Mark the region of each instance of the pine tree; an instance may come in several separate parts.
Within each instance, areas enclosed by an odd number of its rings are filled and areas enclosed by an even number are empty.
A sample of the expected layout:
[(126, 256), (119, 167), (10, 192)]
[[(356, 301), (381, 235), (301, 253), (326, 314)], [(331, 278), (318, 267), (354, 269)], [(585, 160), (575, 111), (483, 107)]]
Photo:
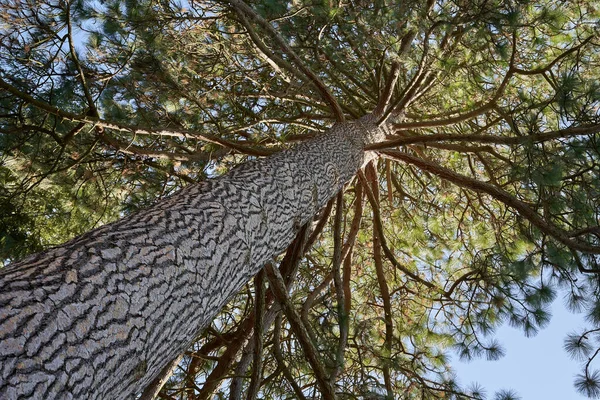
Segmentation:
[[(160, 398), (484, 398), (482, 389), (460, 387), (453, 379), (447, 354), (494, 359), (503, 356), (502, 344), (493, 338), (494, 328), (506, 321), (532, 336), (549, 321), (548, 305), (562, 292), (570, 309), (587, 312), (590, 328), (568, 335), (564, 348), (584, 365), (574, 387), (590, 397), (599, 397), (600, 375), (593, 369), (597, 351), (600, 235), (598, 148), (600, 86), (595, 81), (598, 71), (597, 7), (592, 3), (563, 4), (553, 1), (392, 2), (225, 1), (178, 3), (174, 1), (2, 2), (0, 48), (0, 227), (0, 247), (5, 264), (46, 248), (0, 270), (0, 398), (151, 398), (161, 389)], [(496, 398), (516, 398), (514, 391), (497, 393)]]

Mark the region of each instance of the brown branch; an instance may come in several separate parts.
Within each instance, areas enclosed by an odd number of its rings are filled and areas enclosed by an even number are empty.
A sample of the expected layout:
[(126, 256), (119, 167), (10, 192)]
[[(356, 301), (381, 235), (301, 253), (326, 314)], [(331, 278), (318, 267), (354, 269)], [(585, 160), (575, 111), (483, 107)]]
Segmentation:
[(401, 151), (387, 150), (380, 153), (395, 159), (403, 161), (416, 166), (422, 170), (434, 174), (459, 186), (473, 190), (479, 193), (485, 193), (508, 206), (518, 211), (520, 215), (526, 219), (539, 229), (561, 243), (572, 249), (589, 253), (600, 254), (600, 247), (591, 245), (574, 240), (569, 237), (569, 233), (551, 223), (546, 221), (535, 211), (528, 206), (528, 205), (511, 194), (491, 184), (479, 181), (473, 178), (459, 174), (432, 161), (422, 159)]
[(474, 142), (483, 144), (512, 145), (531, 143), (540, 143), (552, 140), (578, 136), (595, 134), (600, 132), (600, 124), (594, 124), (568, 128), (542, 133), (532, 135), (508, 137), (482, 134), (441, 134), (419, 135), (407, 137), (403, 137), (387, 141), (372, 144), (365, 146), (365, 150), (376, 150), (389, 149), (395, 147), (412, 144), (421, 144), (434, 142), (453, 141), (462, 141)]
[(495, 99), (473, 110), (459, 114), (453, 117), (441, 119), (437, 119), (434, 117), (421, 121), (411, 122), (406, 122), (394, 124), (393, 127), (396, 131), (411, 129), (426, 128), (438, 127), (451, 125), (471, 119), (493, 109), (496, 106)]
[[(238, 13), (239, 20), (246, 29), (252, 41), (262, 55), (264, 56), (275, 71), (283, 75), (283, 71), (281, 69), (287, 70), (297, 77), (303, 78), (302, 73), (291, 65), (291, 64), (270, 50), (257, 33), (243, 13)], [(289, 82), (289, 78), (284, 77), (284, 81)]]
[(446, 292), (448, 296), (451, 296), (456, 289), (461, 283), (470, 279), (470, 276), (479, 274), (479, 270), (471, 270), (455, 280), (451, 286)]
[(278, 34), (271, 24), (258, 14), (242, 0), (229, 0), (237, 14), (241, 16), (246, 16), (251, 20), (255, 22), (266, 31), (266, 32), (283, 51), (290, 57), (293, 62), (315, 87), (336, 117), (336, 120), (340, 122), (345, 120), (343, 112), (338, 102), (333, 96), (326, 86), (314, 72), (304, 64), (300, 58), (284, 39)]
[(307, 400), (303, 392), (293, 377), (290, 371), (285, 362), (281, 353), (280, 340), (280, 334), (281, 328), (282, 318), (281, 314), (278, 314), (275, 324), (273, 344), (273, 353), (278, 364), (278, 366), (282, 371), (285, 378), (290, 384), (297, 398), (301, 400)]
[(391, 206), (393, 206), (392, 178), (391, 177), (392, 174), (391, 169), (391, 164), (389, 160), (386, 160), (385, 163), (386, 181), (387, 195), (387, 199)]
[(339, 104), (343, 111), (350, 115), (353, 119), (357, 119), (368, 112), (364, 107), (365, 103), (370, 101), (362, 96), (357, 91), (352, 88), (343, 80), (335, 74), (335, 69), (329, 67), (325, 72), (330, 78), (333, 84), (344, 93), (340, 96), (354, 104), (356, 108), (355, 110), (344, 103)]
[(569, 237), (575, 237), (584, 235), (588, 234), (592, 234), (599, 238), (600, 240), (600, 226), (590, 226), (592, 227), (588, 227), (569, 232)]
[(45, 111), (49, 113), (71, 121), (82, 121), (86, 120), (86, 114), (77, 114), (64, 111), (57, 108), (49, 104), (34, 98), (34, 97), (26, 93), (21, 91), (8, 83), (0, 77), (0, 87), (6, 90), (10, 93), (41, 110)]
[(310, 235), (306, 241), (305, 248), (310, 248), (314, 243), (318, 237), (321, 233), (326, 224), (328, 219), (331, 212), (334, 201), (332, 198), (327, 204), (325, 208), (323, 209), (322, 214), (313, 231)]
[[(225, 335), (216, 342), (226, 343), (227, 347), (224, 353), (219, 358), (217, 365), (211, 372), (205, 381), (204, 385), (195, 399), (208, 399), (230, 368), (246, 339), (250, 334), (255, 323), (255, 312), (251, 311), (243, 322), (240, 323), (237, 331), (232, 335)], [(309, 231), (308, 224), (304, 224), (300, 229), (294, 240), (288, 248), (280, 266), (286, 285), (290, 285), (302, 255), (307, 247), (306, 242)], [(270, 290), (266, 297), (265, 304), (265, 308), (271, 304), (273, 300), (273, 294)], [(234, 381), (231, 386), (238, 385), (236, 388), (231, 387), (231, 393), (238, 393), (241, 388), (240, 382)], [(206, 351), (212, 351), (216, 347), (209, 347)], [(264, 323), (263, 326), (263, 331), (267, 329)], [(265, 322), (269, 319), (265, 317)]]
[[(334, 58), (324, 51), (323, 49), (319, 48), (319, 53), (323, 55), (326, 59), (333, 67), (330, 71), (336, 71), (341, 73), (347, 79), (351, 82), (363, 92), (369, 99), (375, 101), (376, 99), (376, 93), (373, 92), (370, 87), (366, 85), (356, 76), (350, 73), (345, 69), (340, 67), (339, 63), (336, 62)], [(360, 96), (361, 98), (365, 98), (364, 96)]]
[(351, 280), (352, 252), (349, 252), (347, 256), (344, 259), (343, 269), (343, 273), (342, 280), (343, 278), (344, 301), (344, 312), (348, 319), (348, 326), (349, 322), (351, 308), (352, 304), (352, 294), (350, 284)]
[(254, 280), (255, 292), (255, 305), (254, 310), (255, 318), (253, 340), (254, 344), (253, 355), (253, 359), (251, 379), (247, 394), (247, 400), (255, 400), (259, 390), (261, 382), (262, 374), (263, 342), (263, 326), (265, 302), (265, 273), (263, 269), (256, 274)]
[(317, 350), (313, 344), (306, 327), (296, 312), (295, 308), (292, 304), (287, 291), (283, 278), (279, 272), (273, 265), (269, 263), (265, 267), (271, 290), (275, 297), (282, 307), (284, 313), (301, 346), (306, 358), (314, 372), (317, 383), (324, 399), (331, 400), (335, 400), (335, 395), (334, 388), (327, 379), (324, 367)]
[[(376, 221), (374, 221), (373, 244), (374, 260), (376, 271), (377, 279), (383, 301), (385, 328), (385, 334), (384, 345), (386, 352), (383, 363), (383, 370), (384, 382), (388, 397), (393, 399), (394, 395), (389, 366), (392, 349), (393, 333), (392, 310), (389, 290), (383, 268), (383, 263), (381, 255), (381, 234), (378, 229)], [(372, 163), (368, 163), (366, 170), (366, 177), (370, 185), (370, 189), (373, 195), (375, 202), (379, 203), (379, 183), (377, 179), (377, 173)], [(375, 212), (373, 216), (375, 220)]]
[(211, 153), (202, 152), (194, 154), (184, 154), (161, 150), (154, 150), (139, 146), (119, 140), (105, 133), (100, 136), (101, 140), (118, 151), (125, 154), (145, 156), (146, 157), (164, 159), (178, 161), (207, 161), (217, 157), (223, 156), (230, 151), (227, 149), (223, 148)]
[(183, 357), (183, 353), (172, 360), (162, 369), (160, 373), (144, 390), (138, 399), (139, 400), (151, 400), (155, 399), (158, 394), (173, 372)]
[(63, 137), (62, 140), (63, 145), (65, 145), (71, 141), (73, 137), (74, 137), (82, 131), (86, 125), (86, 123), (82, 122), (80, 122)]
[[(323, 280), (313, 291), (309, 293), (304, 302), (302, 306), (301, 313), (301, 318), (305, 325), (309, 327), (309, 322), (308, 313), (310, 309), (313, 305), (316, 299), (319, 295), (330, 283), (333, 278), (333, 273), (331, 270), (323, 279)], [(309, 335), (314, 335), (309, 329)]]
[(399, 56), (404, 55), (410, 50), (410, 47), (415, 37), (416, 37), (417, 31), (416, 29), (411, 29), (402, 37), (400, 47), (398, 54)]
[(52, 137), (57, 144), (64, 147), (64, 143), (63, 139), (52, 130), (39, 126), (32, 125), (28, 125), (17, 125), (10, 129), (6, 128), (0, 127), (0, 133), (7, 134), (14, 134), (19, 133), (23, 131), (34, 131), (43, 133)]
[(561, 60), (570, 54), (579, 50), (593, 39), (596, 35), (592, 35), (587, 38), (582, 42), (578, 45), (569, 49), (557, 56), (554, 60), (544, 67), (536, 68), (532, 70), (525, 70), (517, 68), (513, 68), (514, 72), (521, 75), (531, 75), (540, 74), (544, 73), (548, 71)]
[(201, 133), (190, 130), (182, 130), (156, 129), (110, 123), (102, 120), (95, 119), (88, 117), (86, 121), (87, 122), (102, 128), (124, 132), (134, 135), (145, 135), (188, 138), (201, 140), (239, 151), (241, 153), (256, 156), (266, 156), (274, 153), (279, 150), (272, 149), (268, 149), (257, 147), (251, 147), (247, 145), (225, 139), (215, 135), (205, 133)]
[[(279, 266), (280, 272), (284, 279), (286, 286), (290, 287), (297, 273), (299, 263), (302, 258), (304, 251), (308, 248), (307, 241), (309, 233), (309, 224), (305, 224), (300, 230), (292, 243), (288, 248), (284, 257)], [(243, 387), (243, 379), (250, 361), (250, 357), (254, 352), (254, 342), (249, 342), (244, 349), (243, 354), (235, 370), (229, 390), (229, 396), (230, 400), (236, 400), (240, 398)], [(266, 332), (269, 328), (278, 314), (280, 310), (272, 306), (263, 318), (262, 331)], [(270, 305), (273, 300), (273, 294), (270, 290), (266, 296), (266, 303)]]
[[(169, 176), (173, 176), (178, 178), (188, 183), (197, 183), (198, 181), (187, 176), (183, 174), (175, 172), (173, 165), (169, 168), (166, 167), (157, 162), (150, 159), (143, 159), (143, 163), (155, 169), (163, 172)], [(134, 160), (131, 157), (130, 159), (133, 163)]]
[(195, 398), (197, 400), (208, 400), (217, 388), (223, 378), (230, 369), (237, 356), (238, 353), (251, 331), (254, 324), (254, 316), (252, 312), (241, 324), (237, 338), (229, 343), (221, 356), (220, 356), (217, 364), (207, 377), (201, 390)]
[(412, 122), (408, 123), (397, 123), (392, 126), (397, 130), (402, 130), (420, 128), (425, 128), (445, 126), (454, 124), (473, 118), (493, 109), (496, 105), (496, 103), (503, 94), (513, 74), (513, 70), (509, 69), (493, 97), (488, 102), (473, 110), (465, 112), (459, 113), (456, 116), (442, 119), (431, 117), (423, 121)]
[(386, 256), (393, 265), (409, 277), (425, 286), (438, 292), (443, 292), (443, 291), (430, 282), (422, 278), (417, 274), (411, 271), (405, 266), (399, 263), (394, 256), (392, 252), (387, 245), (385, 237), (378, 204), (373, 193), (368, 185), (368, 180), (360, 170), (358, 173), (359, 178), (362, 182), (373, 212), (373, 221), (379, 237), (383, 251)]
[(275, 153), (277, 149), (258, 148), (253, 147), (241, 143), (228, 140), (215, 135), (188, 130), (155, 129), (129, 125), (112, 123), (95, 117), (83, 114), (76, 114), (65, 111), (39, 100), (9, 84), (0, 77), (0, 87), (6, 90), (12, 94), (37, 108), (64, 119), (76, 122), (80, 122), (92, 125), (101, 128), (123, 132), (127, 132), (133, 135), (146, 135), (176, 137), (201, 140), (239, 151), (241, 153), (256, 156), (266, 156)]
[(425, 40), (423, 40), (423, 52), (416, 72), (413, 76), (395, 104), (385, 113), (390, 115), (384, 117), (386, 120), (396, 117), (403, 113), (416, 94), (423, 82), (427, 80), (431, 75), (427, 67), (427, 63), (429, 52), (429, 38), (435, 29), (439, 24), (435, 22), (429, 29), (425, 35)]
[(386, 114), (390, 114), (383, 117), (387, 120), (392, 119), (402, 114), (419, 88), (421, 84), (427, 75), (425, 64), (427, 59), (428, 44), (426, 42), (424, 52), (417, 71), (401, 94), (399, 98), (393, 106), (389, 108)]
[(355, 198), (354, 213), (352, 221), (347, 236), (346, 240), (342, 249), (341, 255), (342, 259), (346, 259), (351, 250), (354, 245), (355, 240), (360, 229), (360, 225), (362, 217), (363, 205), (363, 194), (362, 185), (360, 182), (356, 182), (354, 187), (355, 191)]
[(95, 105), (94, 101), (92, 97), (87, 83), (86, 78), (77, 55), (74, 43), (71, 16), (71, 2), (67, 1), (66, 5), (67, 33), (70, 52), (72, 60), (76, 67), (82, 84), (82, 88), (89, 107), (89, 113), (91, 116), (98, 117), (98, 112)]
[(444, 150), (453, 151), (463, 153), (474, 153), (478, 156), (480, 156), (482, 152), (486, 152), (504, 162), (508, 165), (513, 165), (513, 163), (509, 158), (502, 155), (497, 152), (495, 148), (489, 145), (479, 146), (472, 146), (459, 144), (437, 143), (431, 143), (427, 146), (431, 148), (436, 148)]
[(343, 287), (341, 268), (342, 264), (342, 246), (343, 242), (342, 233), (343, 211), (344, 201), (343, 191), (339, 191), (337, 198), (333, 232), (334, 242), (334, 251), (332, 265), (332, 271), (337, 303), (338, 323), (340, 332), (339, 336), (338, 345), (335, 355), (335, 365), (330, 375), (331, 384), (335, 384), (336, 379), (339, 374), (344, 368), (344, 354), (347, 342), (349, 326), (348, 321), (348, 316), (345, 311), (345, 293)]
[[(583, 263), (580, 256), (574, 251), (570, 251), (573, 255), (579, 270), (581, 273), (600, 274), (600, 268), (586, 268)], [(599, 263), (595, 262), (597, 266), (598, 264)]]
[(399, 76), (400, 70), (400, 63), (395, 60), (392, 64), (390, 72), (386, 80), (386, 85), (384, 89), (379, 98), (378, 104), (372, 113), (378, 120), (378, 125), (385, 123), (386, 119), (384, 117), (392, 99), (397, 80)]

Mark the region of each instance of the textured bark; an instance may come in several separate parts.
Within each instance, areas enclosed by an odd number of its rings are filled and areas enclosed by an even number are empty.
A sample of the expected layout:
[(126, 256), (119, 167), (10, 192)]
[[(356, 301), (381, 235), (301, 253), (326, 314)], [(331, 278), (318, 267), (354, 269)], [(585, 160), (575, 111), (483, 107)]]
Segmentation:
[(383, 139), (383, 131), (375, 127), (371, 116), (352, 123), (340, 123), (324, 134), (292, 149), (261, 160), (246, 163), (221, 178), (191, 186), (146, 210), (88, 233), (64, 245), (33, 256), (0, 271), (0, 399), (30, 398), (97, 399), (131, 398), (142, 392), (171, 360), (184, 351), (231, 297), (269, 260), (287, 247), (301, 226), (334, 196), (365, 162), (364, 145)]

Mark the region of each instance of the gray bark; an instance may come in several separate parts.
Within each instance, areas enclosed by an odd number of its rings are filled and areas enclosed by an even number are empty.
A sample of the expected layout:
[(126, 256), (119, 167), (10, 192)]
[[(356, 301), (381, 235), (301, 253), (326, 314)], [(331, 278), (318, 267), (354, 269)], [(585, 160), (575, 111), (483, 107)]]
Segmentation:
[(150, 208), (119, 221), (92, 231), (61, 246), (33, 256), (0, 270), (0, 399), (34, 398), (41, 399), (103, 399), (132, 398), (143, 391), (170, 361), (183, 352), (226, 303), (264, 264), (287, 247), (300, 227), (334, 196), (365, 162), (364, 145), (383, 139), (383, 131), (375, 127), (371, 116), (352, 123), (341, 123), (317, 138), (271, 157), (242, 165), (221, 178), (190, 186)]

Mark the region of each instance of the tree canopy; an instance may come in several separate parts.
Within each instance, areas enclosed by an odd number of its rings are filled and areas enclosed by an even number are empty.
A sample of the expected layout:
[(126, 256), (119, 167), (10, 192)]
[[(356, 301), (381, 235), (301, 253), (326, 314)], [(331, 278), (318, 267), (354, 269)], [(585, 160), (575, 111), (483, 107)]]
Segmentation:
[[(600, 74), (599, 5), (592, 1), (524, 0), (335, 1), (331, 0), (129, 1), (2, 1), (0, 20), (0, 260), (6, 264), (145, 207), (191, 183), (219, 176), (245, 161), (271, 154), (314, 136), (341, 120), (353, 120), (378, 110), (390, 133), (385, 141), (370, 145), (373, 161), (301, 231), (285, 253), (265, 267), (229, 304), (180, 359), (173, 360), (173, 372), (158, 397), (166, 399), (253, 398), (337, 398), (484, 399), (483, 387), (462, 387), (452, 373), (448, 355), (496, 359), (504, 355), (501, 340), (494, 337), (494, 329), (506, 322), (533, 336), (550, 321), (549, 305), (560, 295), (570, 310), (585, 313), (589, 328), (568, 334), (563, 347), (583, 365), (573, 385), (586, 396), (600, 398), (600, 372), (593, 367), (600, 349)], [(512, 398), (508, 391), (497, 398)]]

